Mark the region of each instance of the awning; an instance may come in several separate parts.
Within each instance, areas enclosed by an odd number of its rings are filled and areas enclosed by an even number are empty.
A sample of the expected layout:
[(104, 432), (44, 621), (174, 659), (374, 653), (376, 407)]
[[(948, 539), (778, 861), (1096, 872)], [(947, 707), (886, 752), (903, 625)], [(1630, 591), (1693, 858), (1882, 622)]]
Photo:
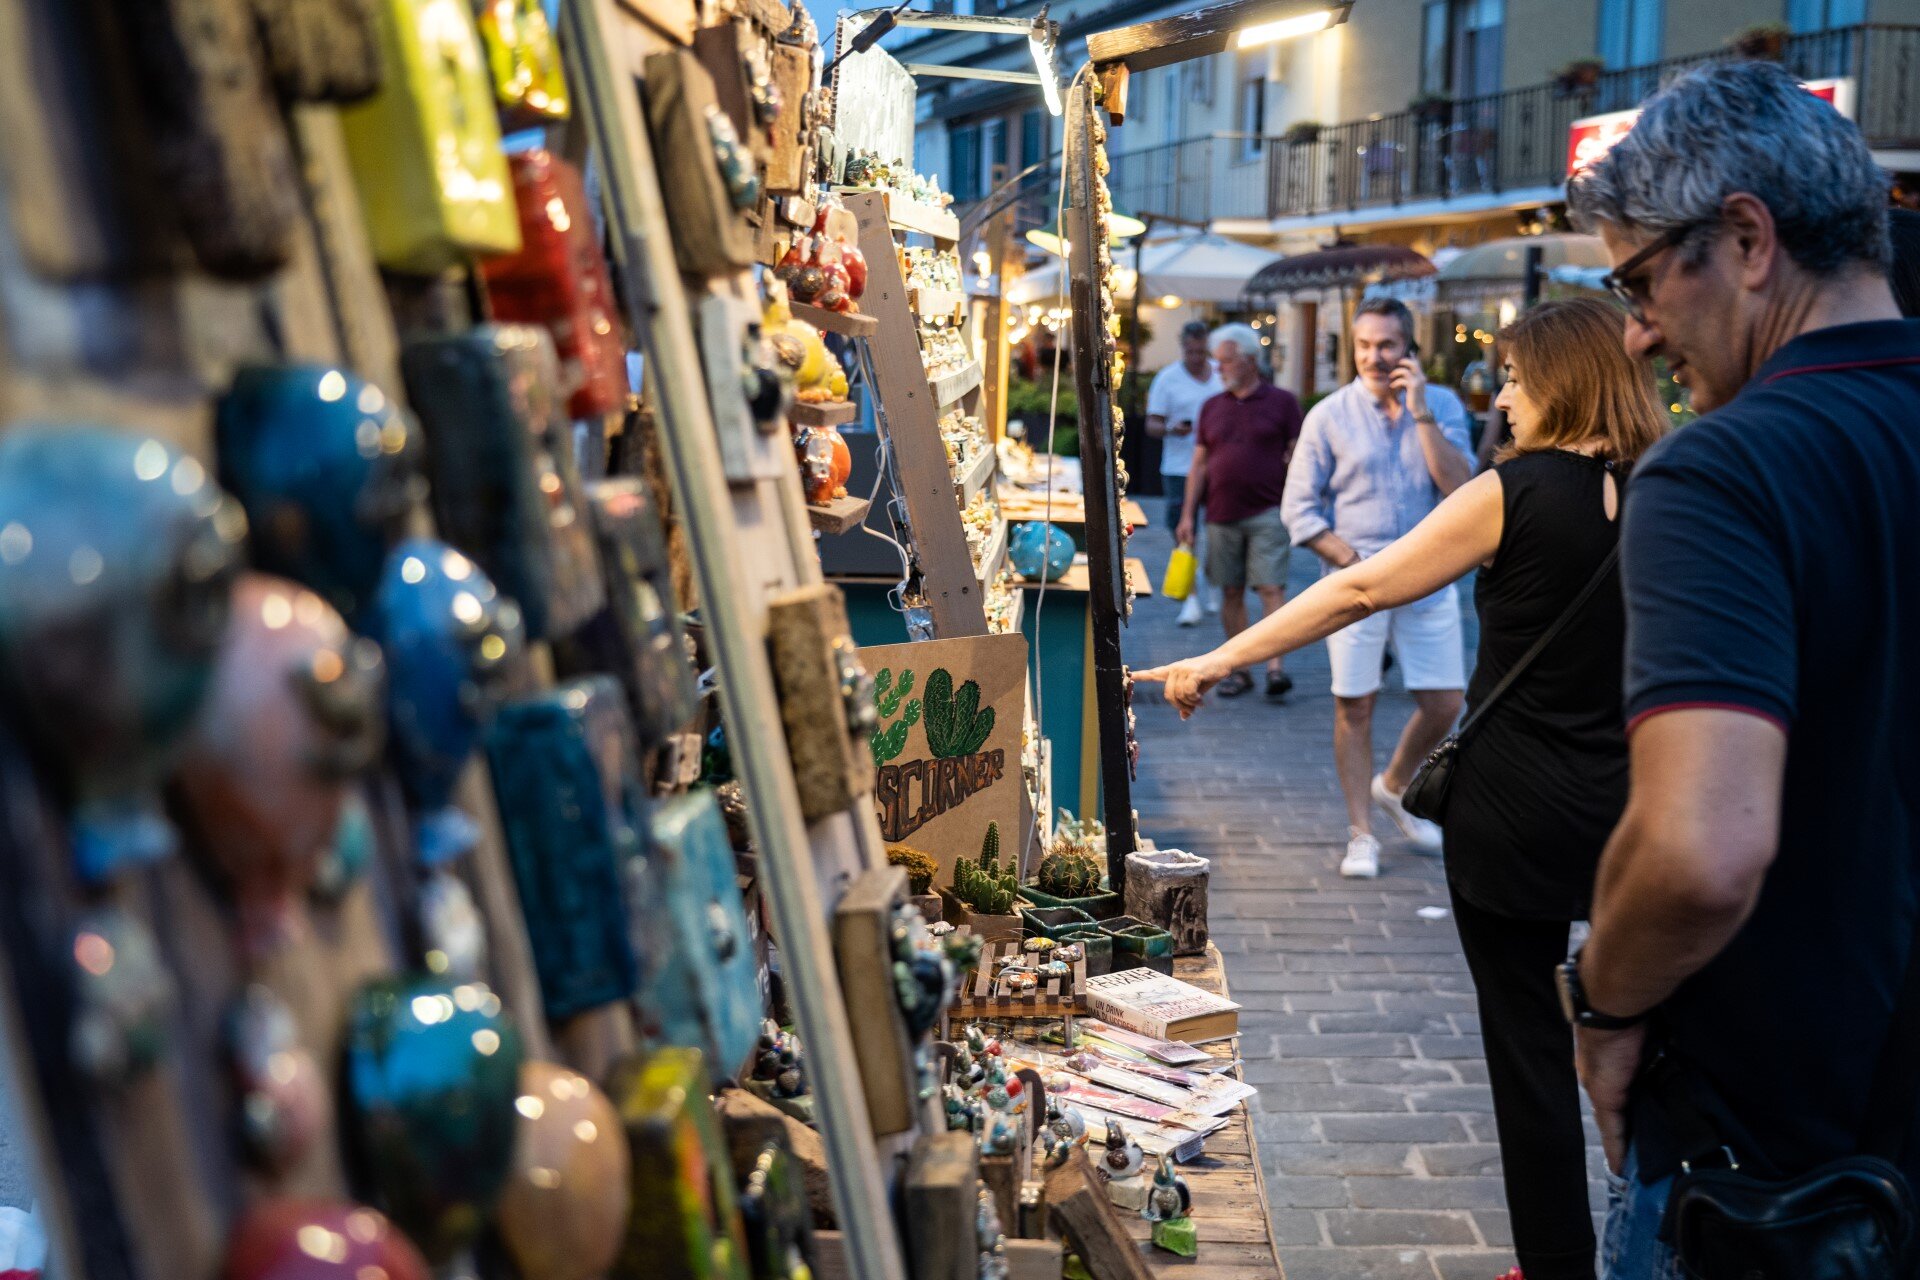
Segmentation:
[(1548, 271), (1561, 266), (1590, 267), (1609, 267), (1610, 260), (1600, 237), (1570, 233), (1553, 233), (1529, 237), (1511, 237), (1495, 240), (1462, 251), (1438, 270), (1437, 277), (1443, 291), (1453, 284), (1498, 282), (1524, 285), (1525, 264), (1528, 248), (1540, 249), (1540, 266)]
[[(1232, 303), (1241, 296), (1246, 278), (1280, 259), (1278, 253), (1207, 233), (1189, 233), (1148, 243), (1140, 250), (1140, 268), (1144, 278), (1144, 298), (1176, 297), (1191, 302)], [(1022, 275), (1009, 292), (1009, 301), (1017, 304), (1050, 303), (1058, 297), (1060, 264), (1057, 260)], [(1131, 249), (1113, 251), (1118, 297), (1131, 296), (1135, 255)]]
[(1361, 287), (1381, 282), (1433, 275), (1436, 269), (1430, 259), (1407, 247), (1395, 244), (1344, 245), (1321, 251), (1284, 258), (1261, 269), (1248, 280), (1243, 291), (1251, 295), (1274, 295), (1332, 288)]

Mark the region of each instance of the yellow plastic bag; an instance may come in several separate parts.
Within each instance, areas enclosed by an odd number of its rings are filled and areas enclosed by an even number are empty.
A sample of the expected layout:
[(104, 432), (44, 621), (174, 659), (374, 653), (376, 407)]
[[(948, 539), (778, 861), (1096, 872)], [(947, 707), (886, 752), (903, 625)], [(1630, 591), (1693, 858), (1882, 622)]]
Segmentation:
[(1176, 545), (1170, 557), (1163, 579), (1161, 590), (1163, 596), (1169, 600), (1184, 601), (1191, 594), (1196, 582), (1197, 562), (1192, 550), (1184, 545)]

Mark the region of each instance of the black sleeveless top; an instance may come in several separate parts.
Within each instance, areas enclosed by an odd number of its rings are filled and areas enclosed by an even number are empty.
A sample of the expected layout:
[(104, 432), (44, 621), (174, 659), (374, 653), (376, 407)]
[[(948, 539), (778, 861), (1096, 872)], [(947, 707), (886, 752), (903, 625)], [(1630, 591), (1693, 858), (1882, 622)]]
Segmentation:
[[(1482, 910), (1524, 919), (1583, 919), (1588, 913), (1598, 858), (1625, 805), (1628, 779), (1623, 703), (1624, 609), (1616, 566), (1583, 608), (1469, 735), (1460, 752), (1444, 825), (1446, 870), (1456, 891)], [(1618, 527), (1604, 509), (1606, 462), (1562, 449), (1520, 455), (1496, 466), (1503, 487), (1504, 529), (1493, 563), (1479, 573), (1475, 593), (1481, 635), (1476, 665), (1467, 693), (1468, 709), (1480, 705), (1502, 677), (1580, 592), (1617, 541)]]

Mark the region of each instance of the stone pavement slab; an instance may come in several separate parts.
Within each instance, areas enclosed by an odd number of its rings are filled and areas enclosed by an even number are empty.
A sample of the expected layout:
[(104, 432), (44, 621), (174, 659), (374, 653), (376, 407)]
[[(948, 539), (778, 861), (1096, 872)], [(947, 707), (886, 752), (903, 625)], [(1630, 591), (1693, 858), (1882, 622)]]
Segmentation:
[[(1423, 919), (1419, 908), (1448, 905), (1440, 860), (1416, 855), (1381, 820), (1382, 874), (1376, 881), (1344, 881), (1337, 872), (1347, 821), (1331, 755), (1333, 705), (1324, 645), (1315, 645), (1286, 661), (1297, 686), (1283, 706), (1270, 705), (1259, 693), (1210, 704), (1185, 724), (1147, 685), (1135, 701), (1143, 752), (1134, 797), (1143, 831), (1163, 847), (1185, 848), (1213, 859), (1210, 920), (1242, 1018), (1246, 1080), (1260, 1089), (1252, 1119), (1267, 1176), (1269, 1208), (1288, 1280), (1492, 1280), (1514, 1265), (1477, 1013), (1452, 919)], [(1196, 653), (1218, 642), (1217, 616), (1190, 630), (1173, 625), (1179, 605), (1157, 598), (1139, 601), (1124, 640), (1125, 659), (1136, 669)], [(1376, 758), (1383, 764), (1412, 704), (1391, 675), (1376, 710)], [(1136, 532), (1130, 547), (1157, 581), (1172, 543), (1159, 525)], [(1295, 552), (1290, 590), (1301, 591), (1318, 575), (1313, 556)], [(1589, 1161), (1597, 1205), (1602, 1195), (1597, 1151)], [(1471, 607), (1464, 587), (1460, 596), (1473, 644)]]

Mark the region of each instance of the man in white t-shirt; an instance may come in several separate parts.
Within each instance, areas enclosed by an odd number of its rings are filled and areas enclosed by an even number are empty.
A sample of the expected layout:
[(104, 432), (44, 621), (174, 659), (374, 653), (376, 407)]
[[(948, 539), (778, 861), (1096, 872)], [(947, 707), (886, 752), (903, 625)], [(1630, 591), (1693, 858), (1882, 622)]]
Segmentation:
[[(1161, 472), (1166, 500), (1166, 521), (1170, 531), (1179, 524), (1185, 496), (1185, 487), (1195, 449), (1195, 434), (1203, 402), (1225, 389), (1208, 351), (1208, 326), (1198, 320), (1185, 325), (1181, 332), (1182, 360), (1155, 373), (1148, 392), (1146, 428), (1149, 435), (1162, 440)], [(1180, 626), (1194, 626), (1201, 620), (1204, 583), (1197, 581), (1177, 620)]]

